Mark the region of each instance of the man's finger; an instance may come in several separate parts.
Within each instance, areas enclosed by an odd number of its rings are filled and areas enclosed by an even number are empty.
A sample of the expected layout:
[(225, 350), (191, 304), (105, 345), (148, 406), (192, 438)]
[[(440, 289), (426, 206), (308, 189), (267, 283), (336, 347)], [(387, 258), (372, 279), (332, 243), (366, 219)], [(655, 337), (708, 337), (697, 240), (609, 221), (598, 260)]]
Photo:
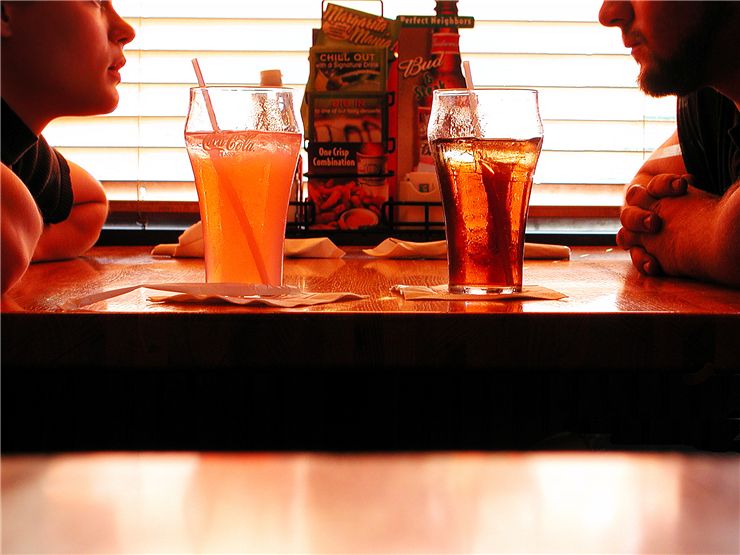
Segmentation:
[(630, 255), (633, 265), (642, 273), (651, 276), (661, 275), (662, 271), (659, 263), (656, 258), (651, 255), (641, 247), (634, 247), (630, 249)]
[(659, 174), (652, 178), (646, 187), (646, 191), (651, 197), (656, 198), (680, 196), (686, 194), (689, 183), (687, 176), (672, 174)]
[(648, 193), (647, 189), (639, 185), (632, 185), (627, 191), (625, 195), (625, 201), (628, 206), (635, 206), (647, 210), (654, 204), (657, 199)]
[(640, 234), (631, 231), (623, 227), (618, 230), (616, 237), (616, 241), (618, 246), (625, 250), (628, 250), (636, 246), (641, 246), (640, 238)]
[(633, 232), (652, 233), (659, 231), (661, 225), (661, 221), (659, 216), (651, 211), (632, 206), (627, 206), (620, 212), (620, 221), (623, 227)]

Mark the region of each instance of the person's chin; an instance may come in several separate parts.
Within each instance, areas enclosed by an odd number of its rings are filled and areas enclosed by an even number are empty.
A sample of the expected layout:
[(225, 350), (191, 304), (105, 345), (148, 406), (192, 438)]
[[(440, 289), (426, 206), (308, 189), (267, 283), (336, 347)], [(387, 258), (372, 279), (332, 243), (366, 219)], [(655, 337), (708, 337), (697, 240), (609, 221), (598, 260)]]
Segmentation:
[(666, 83), (660, 76), (653, 72), (647, 71), (643, 69), (638, 78), (638, 84), (641, 91), (650, 96), (657, 97), (661, 97), (673, 94), (673, 90), (669, 83)]
[(114, 98), (95, 99), (84, 103), (85, 104), (78, 104), (76, 108), (68, 111), (65, 115), (74, 116), (92, 116), (96, 115), (107, 114), (115, 110), (118, 104), (118, 96)]
[(108, 91), (105, 95), (101, 96), (95, 104), (95, 114), (102, 114), (109, 113), (116, 109), (118, 105), (119, 101), (119, 95), (117, 90), (113, 89), (112, 91)]

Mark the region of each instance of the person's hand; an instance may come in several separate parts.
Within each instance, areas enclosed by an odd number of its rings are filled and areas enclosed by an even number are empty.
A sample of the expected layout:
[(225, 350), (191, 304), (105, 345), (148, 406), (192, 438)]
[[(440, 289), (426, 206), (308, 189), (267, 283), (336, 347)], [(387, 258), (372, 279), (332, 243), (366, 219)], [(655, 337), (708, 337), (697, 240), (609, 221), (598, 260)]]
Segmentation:
[(662, 199), (686, 195), (690, 184), (693, 180), (693, 176), (686, 174), (682, 175), (665, 173), (653, 176), (646, 186), (635, 184), (630, 187), (625, 196), (625, 206), (621, 212), (620, 219), (622, 226), (617, 234), (616, 240), (618, 245), (622, 248), (629, 251), (633, 265), (641, 272), (648, 275), (660, 275), (664, 270), (659, 259), (660, 253), (652, 252), (649, 246), (656, 244), (655, 235), (660, 233), (663, 228), (663, 221), (659, 215), (659, 206)]

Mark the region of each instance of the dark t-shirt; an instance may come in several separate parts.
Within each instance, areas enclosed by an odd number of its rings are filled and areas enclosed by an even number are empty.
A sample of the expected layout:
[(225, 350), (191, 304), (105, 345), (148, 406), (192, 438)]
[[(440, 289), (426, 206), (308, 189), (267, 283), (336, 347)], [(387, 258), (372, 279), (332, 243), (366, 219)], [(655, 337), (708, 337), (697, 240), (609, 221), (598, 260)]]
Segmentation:
[(61, 154), (47, 144), (43, 136), (37, 137), (23, 122), (6, 102), (2, 100), (1, 126), (2, 132), (0, 147), (2, 162), (14, 172), (28, 188), (38, 207), (45, 223), (58, 223), (68, 218), (73, 204), (73, 194), (68, 163)]
[(697, 187), (721, 196), (740, 178), (740, 114), (732, 101), (710, 88), (705, 88), (678, 99), (677, 126), (682, 154), (688, 173), (695, 175)]

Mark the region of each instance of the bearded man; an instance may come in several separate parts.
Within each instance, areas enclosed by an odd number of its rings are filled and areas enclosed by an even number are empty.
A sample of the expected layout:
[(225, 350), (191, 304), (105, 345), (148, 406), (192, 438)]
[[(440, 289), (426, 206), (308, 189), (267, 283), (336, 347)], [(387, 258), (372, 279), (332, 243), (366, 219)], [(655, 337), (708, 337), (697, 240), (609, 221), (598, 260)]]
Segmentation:
[(600, 9), (599, 20), (602, 25), (621, 29), (624, 44), (640, 66), (638, 82), (644, 93), (654, 96), (677, 95), (677, 128), (670, 138), (647, 159), (627, 188), (617, 243), (630, 253), (633, 264), (644, 274), (679, 276), (740, 287), (740, 121), (740, 2), (672, 1), (605, 1)]

